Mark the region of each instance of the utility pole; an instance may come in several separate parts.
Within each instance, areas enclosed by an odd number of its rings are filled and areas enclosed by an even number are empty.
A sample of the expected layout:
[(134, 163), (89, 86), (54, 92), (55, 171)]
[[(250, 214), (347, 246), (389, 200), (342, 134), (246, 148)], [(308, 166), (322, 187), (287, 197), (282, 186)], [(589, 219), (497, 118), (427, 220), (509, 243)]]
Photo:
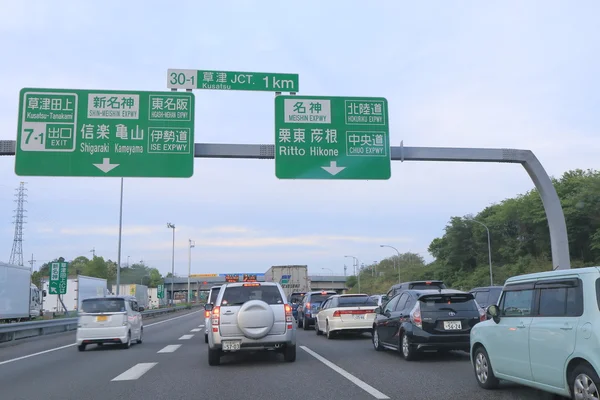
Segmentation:
[(30, 270), (31, 272), (32, 273), (33, 273), (33, 269), (34, 263), (38, 260), (34, 260), (34, 256), (32, 252), (31, 259), (29, 262), (31, 266)]
[(171, 306), (175, 305), (174, 304), (174, 281), (175, 277), (174, 270), (174, 264), (175, 242), (175, 230), (176, 226), (175, 225), (171, 223), (167, 223), (167, 227), (172, 230), (172, 268), (171, 275), (172, 273), (171, 280)]
[(191, 300), (190, 291), (190, 285), (191, 265), (191, 250), (194, 246), (195, 248), (195, 243), (193, 240), (189, 239), (189, 245), (188, 264), (188, 273), (187, 286), (187, 290), (188, 302), (192, 301)]
[(95, 246), (93, 249), (92, 247), (92, 250), (89, 251), (92, 253), (93, 259), (95, 256)]

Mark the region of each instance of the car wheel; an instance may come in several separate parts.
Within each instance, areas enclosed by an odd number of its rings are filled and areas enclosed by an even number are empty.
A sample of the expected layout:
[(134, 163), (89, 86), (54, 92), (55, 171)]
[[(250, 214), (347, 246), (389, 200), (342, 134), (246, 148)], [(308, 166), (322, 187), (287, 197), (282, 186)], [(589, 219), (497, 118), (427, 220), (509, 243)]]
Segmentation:
[(306, 317), (303, 317), (303, 323), (302, 323), (304, 331), (305, 330), (309, 330), (310, 327), (306, 319)]
[(499, 384), (499, 380), (495, 376), (493, 372), (489, 357), (484, 347), (480, 346), (475, 350), (474, 357), (474, 370), (477, 381), (480, 387), (488, 390), (497, 388)]
[(403, 357), (406, 361), (412, 361), (416, 359), (417, 357), (417, 352), (415, 348), (413, 346), (408, 336), (404, 333), (402, 333), (400, 339), (400, 351)]
[(85, 351), (86, 347), (86, 344), (82, 344), (78, 346), (78, 351), (82, 352)]
[(126, 342), (122, 344), (122, 348), (127, 349), (129, 349), (131, 345), (131, 332), (129, 331), (128, 333)]
[(317, 336), (319, 336), (323, 334), (323, 333), (319, 328), (318, 319), (315, 319), (315, 331)]
[(294, 345), (292, 346), (286, 346), (285, 350), (284, 351), (284, 360), (287, 362), (294, 362), (296, 359), (296, 346)]
[(208, 343), (208, 334), (205, 334), (205, 343)]
[(298, 328), (302, 328), (303, 326), (303, 318), (302, 320), (298, 314), (297, 322), (297, 326)]
[(208, 362), (210, 366), (216, 366), (220, 365), (221, 353), (219, 349), (210, 349), (209, 347), (208, 352)]
[(600, 379), (594, 369), (587, 364), (583, 363), (576, 367), (571, 374), (569, 384), (571, 391), (572, 399), (596, 399), (600, 397)]
[(378, 330), (374, 327), (372, 331), (372, 342), (374, 347), (376, 351), (380, 351), (384, 350), (384, 348), (381, 343), (380, 340), (378, 333)]
[(329, 324), (327, 321), (326, 326), (326, 335), (327, 339), (334, 339), (335, 335), (335, 333), (330, 330)]
[(141, 344), (143, 340), (143, 328), (141, 328), (140, 333), (140, 335), (136, 342), (137, 344)]

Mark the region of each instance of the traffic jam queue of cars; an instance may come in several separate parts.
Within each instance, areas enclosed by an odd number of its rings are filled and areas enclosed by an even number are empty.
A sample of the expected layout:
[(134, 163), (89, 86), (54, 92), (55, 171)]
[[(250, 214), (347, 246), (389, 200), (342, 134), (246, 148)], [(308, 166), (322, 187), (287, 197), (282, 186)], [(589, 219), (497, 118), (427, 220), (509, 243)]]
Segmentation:
[(284, 360), (292, 363), (296, 358), (297, 327), (307, 331), (314, 327), (315, 334), (332, 340), (341, 333), (370, 333), (374, 351), (397, 351), (405, 361), (415, 361), (425, 351), (445, 352), (455, 350), (469, 352), (476, 382), (482, 389), (497, 389), (500, 379), (575, 399), (600, 399), (600, 315), (600, 266), (575, 269), (550, 271), (511, 277), (500, 287), (481, 287), (467, 292), (447, 288), (442, 281), (406, 282), (393, 286), (386, 295), (344, 294), (317, 291), (304, 294), (294, 312), (279, 284), (274, 282), (228, 283), (214, 289), (205, 308), (209, 365), (219, 365), (222, 354), (243, 350), (273, 350), (283, 354)]

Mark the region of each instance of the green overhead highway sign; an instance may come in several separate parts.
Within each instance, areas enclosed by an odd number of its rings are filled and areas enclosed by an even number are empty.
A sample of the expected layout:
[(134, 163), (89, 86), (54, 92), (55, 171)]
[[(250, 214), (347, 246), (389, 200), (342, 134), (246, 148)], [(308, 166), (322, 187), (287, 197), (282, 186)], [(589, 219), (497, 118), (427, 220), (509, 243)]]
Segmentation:
[(21, 176), (120, 177), (191, 177), (193, 173), (194, 147), (194, 94), (185, 92), (158, 92), (24, 88), (20, 93), (15, 169), (16, 174)]
[(391, 178), (391, 163), (389, 137), (388, 106), (386, 98), (336, 97), (281, 95), (275, 97), (275, 166), (277, 179), (337, 179), (384, 180)]
[(295, 93), (299, 91), (299, 74), (291, 74), (248, 72), (220, 71), (180, 69), (168, 69), (167, 78), (167, 87), (173, 89), (198, 89), (221, 90), (257, 91), (286, 92)]
[(68, 263), (64, 262), (52, 262), (50, 268), (49, 291), (50, 294), (58, 294), (62, 295), (67, 293)]

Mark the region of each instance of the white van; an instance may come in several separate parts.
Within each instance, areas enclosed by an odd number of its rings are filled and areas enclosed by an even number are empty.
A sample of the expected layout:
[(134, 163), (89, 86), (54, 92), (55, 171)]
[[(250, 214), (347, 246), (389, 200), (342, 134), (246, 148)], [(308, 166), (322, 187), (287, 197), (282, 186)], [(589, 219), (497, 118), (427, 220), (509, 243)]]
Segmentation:
[(100, 346), (106, 343), (120, 344), (123, 348), (128, 349), (131, 345), (132, 340), (142, 344), (143, 326), (141, 313), (145, 307), (138, 306), (137, 299), (133, 296), (108, 296), (89, 298), (82, 301), (76, 336), (76, 342), (79, 351), (84, 351), (88, 344), (96, 344)]

